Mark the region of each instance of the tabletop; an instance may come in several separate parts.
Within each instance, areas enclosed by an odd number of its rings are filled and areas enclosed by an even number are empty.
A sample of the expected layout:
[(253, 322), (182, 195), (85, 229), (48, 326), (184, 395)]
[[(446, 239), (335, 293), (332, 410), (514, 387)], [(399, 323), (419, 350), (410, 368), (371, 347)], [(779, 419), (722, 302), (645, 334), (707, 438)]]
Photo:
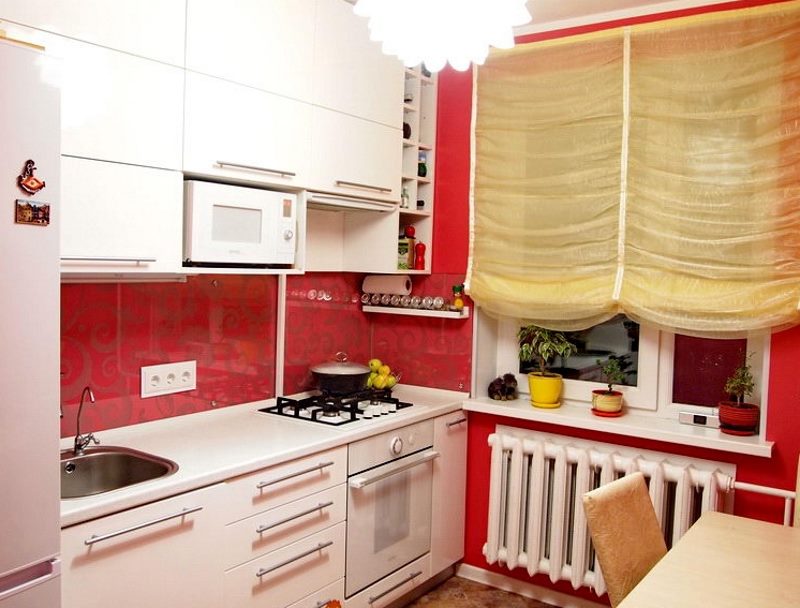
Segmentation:
[(800, 529), (716, 512), (706, 512), (668, 553), (624, 599), (618, 608), (678, 608), (723, 606), (727, 608), (800, 606)]

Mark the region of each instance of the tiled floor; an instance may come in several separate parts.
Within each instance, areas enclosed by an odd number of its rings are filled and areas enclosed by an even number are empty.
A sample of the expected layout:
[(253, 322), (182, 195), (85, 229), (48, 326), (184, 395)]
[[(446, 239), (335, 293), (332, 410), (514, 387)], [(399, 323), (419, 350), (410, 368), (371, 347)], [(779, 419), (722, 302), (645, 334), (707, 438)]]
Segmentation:
[(553, 606), (515, 594), (490, 587), (459, 577), (452, 577), (411, 604), (406, 608), (554, 608)]

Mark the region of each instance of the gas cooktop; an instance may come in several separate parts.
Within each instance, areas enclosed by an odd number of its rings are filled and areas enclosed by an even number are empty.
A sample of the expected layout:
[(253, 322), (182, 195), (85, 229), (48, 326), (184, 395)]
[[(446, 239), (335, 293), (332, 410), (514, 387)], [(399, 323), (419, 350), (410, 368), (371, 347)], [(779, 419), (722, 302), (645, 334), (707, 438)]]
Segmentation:
[(337, 426), (394, 415), (401, 410), (411, 407), (413, 404), (392, 397), (389, 391), (366, 390), (343, 396), (334, 396), (322, 394), (296, 399), (278, 396), (276, 405), (259, 409), (260, 412), (333, 426)]

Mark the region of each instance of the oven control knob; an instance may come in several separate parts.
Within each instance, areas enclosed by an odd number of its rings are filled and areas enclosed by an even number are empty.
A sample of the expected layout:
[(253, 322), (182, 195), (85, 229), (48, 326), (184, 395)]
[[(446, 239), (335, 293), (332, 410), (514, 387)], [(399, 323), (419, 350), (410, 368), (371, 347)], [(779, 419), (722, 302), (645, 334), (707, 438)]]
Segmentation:
[(391, 452), (395, 455), (401, 455), (403, 448), (403, 440), (399, 437), (395, 437), (391, 440), (390, 447)]

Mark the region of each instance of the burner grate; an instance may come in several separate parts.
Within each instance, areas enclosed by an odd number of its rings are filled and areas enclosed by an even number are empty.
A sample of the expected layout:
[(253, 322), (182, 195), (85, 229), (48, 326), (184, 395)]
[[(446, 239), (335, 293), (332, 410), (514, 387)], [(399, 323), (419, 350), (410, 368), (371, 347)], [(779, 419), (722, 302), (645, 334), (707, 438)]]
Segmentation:
[(366, 418), (363, 408), (364, 404), (385, 405), (393, 405), (393, 410), (398, 411), (412, 406), (412, 403), (402, 401), (391, 396), (391, 392), (384, 390), (366, 390), (342, 396), (335, 396), (327, 394), (320, 394), (298, 399), (283, 397), (278, 397), (275, 405), (259, 409), (260, 412), (303, 420), (307, 420), (332, 426), (339, 426), (357, 421)]

